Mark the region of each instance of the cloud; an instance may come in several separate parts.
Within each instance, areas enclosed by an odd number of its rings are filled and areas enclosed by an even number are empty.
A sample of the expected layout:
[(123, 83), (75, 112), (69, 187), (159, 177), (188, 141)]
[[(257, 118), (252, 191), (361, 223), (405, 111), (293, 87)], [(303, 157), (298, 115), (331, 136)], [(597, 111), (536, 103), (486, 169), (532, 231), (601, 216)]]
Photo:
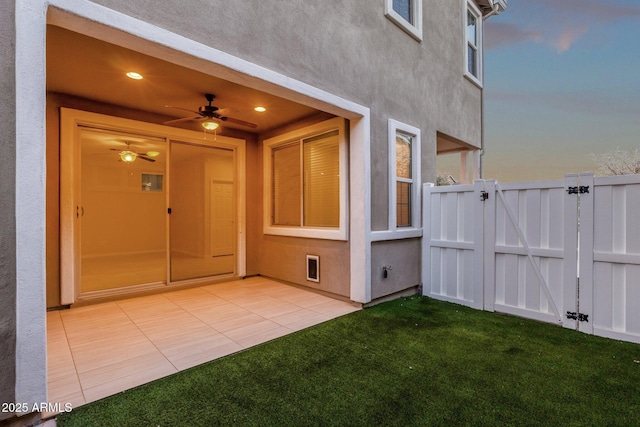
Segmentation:
[(558, 53), (561, 54), (569, 50), (574, 43), (588, 31), (588, 27), (585, 26), (580, 28), (567, 28), (550, 40), (551, 45), (555, 48)]
[(514, 91), (486, 90), (487, 100), (494, 101), (500, 104), (507, 103), (525, 105), (537, 105), (557, 111), (590, 115), (596, 117), (604, 117), (604, 116), (636, 122), (637, 118), (640, 114), (640, 105), (637, 101), (640, 91), (633, 90), (623, 94), (613, 94), (608, 91), (590, 90), (556, 92), (532, 91)]
[(485, 49), (494, 49), (503, 45), (513, 44), (530, 41), (537, 42), (541, 42), (543, 39), (543, 33), (539, 31), (528, 31), (523, 29), (512, 23), (507, 23), (499, 22), (492, 25), (487, 25), (485, 35)]
[(534, 2), (527, 0), (512, 0), (507, 11), (497, 17), (491, 18), (487, 21), (485, 39), (485, 45), (487, 49), (493, 49), (504, 46), (529, 42), (544, 43), (555, 49), (558, 54), (563, 54), (569, 50), (592, 30), (605, 27), (623, 19), (640, 20), (640, 6), (636, 5), (631, 6), (623, 3), (619, 0), (616, 2), (610, 1), (606, 4), (598, 0), (538, 0)]

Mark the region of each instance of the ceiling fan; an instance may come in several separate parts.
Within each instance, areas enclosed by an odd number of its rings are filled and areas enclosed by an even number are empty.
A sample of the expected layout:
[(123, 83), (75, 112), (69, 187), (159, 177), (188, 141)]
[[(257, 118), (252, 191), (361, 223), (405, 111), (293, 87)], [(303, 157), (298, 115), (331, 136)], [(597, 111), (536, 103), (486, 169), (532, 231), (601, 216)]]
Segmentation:
[(194, 111), (184, 108), (167, 105), (164, 107), (178, 109), (190, 112), (198, 116), (193, 117), (177, 119), (164, 122), (165, 125), (170, 124), (194, 120), (200, 121), (203, 127), (207, 130), (214, 130), (219, 126), (219, 122), (228, 122), (251, 128), (256, 128), (257, 124), (241, 120), (226, 116), (227, 115), (224, 114), (234, 110), (231, 108), (227, 108), (221, 109), (216, 106), (212, 105), (215, 95), (209, 93), (204, 95), (209, 104), (198, 108), (198, 111)]
[(126, 149), (112, 148), (110, 150), (119, 152), (120, 160), (127, 163), (130, 163), (134, 161), (138, 158), (150, 162), (154, 162), (157, 161), (151, 157), (156, 157), (159, 153), (155, 151), (150, 151), (145, 153), (141, 153), (131, 150), (130, 143), (129, 141), (123, 141), (126, 145)]

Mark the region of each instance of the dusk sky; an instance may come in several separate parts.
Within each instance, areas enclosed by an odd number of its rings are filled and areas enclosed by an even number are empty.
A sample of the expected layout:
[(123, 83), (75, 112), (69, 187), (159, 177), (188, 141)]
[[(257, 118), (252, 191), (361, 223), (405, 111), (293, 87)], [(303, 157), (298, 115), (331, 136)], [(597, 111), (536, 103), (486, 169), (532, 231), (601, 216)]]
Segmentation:
[[(484, 179), (495, 178), (502, 182), (559, 179), (567, 173), (594, 171), (594, 163), (589, 154), (603, 153), (618, 147), (622, 149), (640, 147), (640, 0), (509, 0), (507, 12), (488, 19), (485, 24), (485, 136)], [(458, 175), (456, 166), (451, 171)], [(439, 173), (443, 172), (439, 163)]]

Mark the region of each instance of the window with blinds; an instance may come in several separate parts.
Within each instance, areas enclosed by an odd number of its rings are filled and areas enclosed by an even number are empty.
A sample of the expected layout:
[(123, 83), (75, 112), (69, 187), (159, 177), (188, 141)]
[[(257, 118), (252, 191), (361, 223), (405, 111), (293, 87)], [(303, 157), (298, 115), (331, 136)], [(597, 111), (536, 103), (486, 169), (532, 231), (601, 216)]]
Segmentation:
[(411, 197), (413, 181), (412, 168), (412, 140), (411, 136), (398, 133), (396, 135), (396, 227), (409, 227), (412, 225), (411, 216)]
[(388, 181), (389, 185), (388, 192), (388, 227), (387, 231), (374, 232), (376, 240), (393, 235), (394, 238), (413, 238), (422, 236), (420, 215), (421, 197), (420, 193), (421, 173), (421, 147), (420, 129), (393, 119), (388, 119), (389, 176)]
[(272, 154), (273, 198), (272, 202), (273, 214), (273, 225), (294, 226), (301, 226), (301, 221), (300, 210), (301, 200), (300, 187), (301, 189), (300, 146), (300, 142), (284, 145), (273, 149)]
[(304, 177), (303, 208), (303, 220), (305, 226), (322, 227), (339, 227), (340, 204), (339, 191), (340, 186), (339, 173), (339, 135), (337, 130), (303, 140), (303, 169)]
[(272, 148), (272, 224), (280, 226), (340, 227), (340, 165), (339, 130), (333, 130), (281, 145)]

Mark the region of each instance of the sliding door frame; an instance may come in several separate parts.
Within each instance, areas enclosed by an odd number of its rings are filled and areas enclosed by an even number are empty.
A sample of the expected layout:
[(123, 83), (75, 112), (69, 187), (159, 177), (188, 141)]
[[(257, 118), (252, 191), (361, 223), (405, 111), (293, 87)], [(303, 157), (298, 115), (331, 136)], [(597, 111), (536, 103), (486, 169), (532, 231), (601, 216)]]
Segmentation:
[[(202, 133), (78, 110), (62, 108), (60, 123), (60, 239), (61, 305), (71, 305), (79, 300), (108, 296), (131, 292), (132, 286), (83, 295), (80, 290), (80, 254), (78, 242), (78, 218), (76, 214), (79, 209), (79, 192), (76, 180), (80, 172), (79, 126), (84, 126), (124, 132), (158, 138), (164, 138), (167, 142), (167, 153), (171, 141), (182, 141), (197, 145), (234, 150), (235, 156), (234, 173), (235, 197), (236, 247), (235, 276), (241, 277), (246, 274), (246, 141), (241, 139)], [(175, 282), (179, 284), (196, 283), (211, 279), (205, 278)], [(167, 164), (166, 178), (168, 184), (167, 199), (168, 204), (170, 188), (170, 172)], [(167, 270), (167, 283), (152, 287), (169, 287), (173, 284), (169, 279), (171, 273)], [(167, 215), (167, 250), (169, 250), (169, 215)], [(171, 252), (167, 252), (167, 266)], [(134, 286), (139, 291), (142, 286)]]

